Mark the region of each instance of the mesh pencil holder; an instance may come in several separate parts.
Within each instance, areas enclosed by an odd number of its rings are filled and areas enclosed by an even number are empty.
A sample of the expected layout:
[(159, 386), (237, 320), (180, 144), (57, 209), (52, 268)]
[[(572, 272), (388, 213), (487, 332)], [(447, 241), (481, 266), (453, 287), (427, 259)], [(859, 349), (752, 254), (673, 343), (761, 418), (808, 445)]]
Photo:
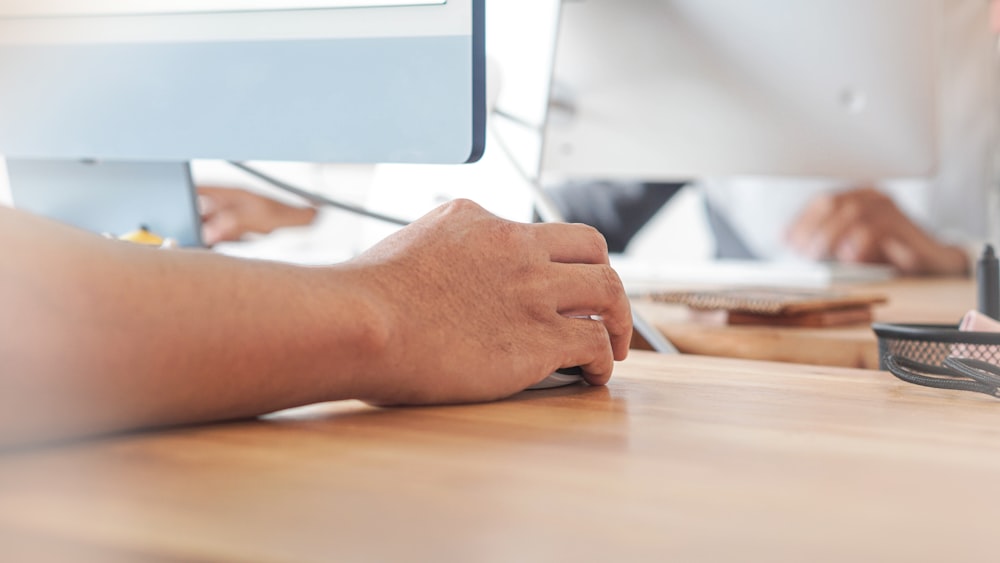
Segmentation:
[(880, 369), (887, 370), (886, 362), (889, 357), (913, 361), (934, 366), (942, 367), (947, 359), (951, 357), (967, 358), (1000, 365), (1000, 333), (959, 331), (956, 325), (929, 325), (874, 323), (872, 327), (878, 338)]

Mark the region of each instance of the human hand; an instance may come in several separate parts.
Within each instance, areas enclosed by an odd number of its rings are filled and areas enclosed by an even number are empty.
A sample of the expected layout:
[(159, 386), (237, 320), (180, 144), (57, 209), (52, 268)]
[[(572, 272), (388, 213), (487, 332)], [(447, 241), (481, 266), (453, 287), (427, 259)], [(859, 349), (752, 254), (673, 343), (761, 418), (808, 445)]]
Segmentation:
[(817, 260), (835, 259), (842, 262), (889, 264), (905, 275), (966, 275), (969, 268), (968, 259), (962, 248), (941, 243), (909, 219), (888, 196), (872, 188), (865, 187), (834, 194), (827, 194), (813, 200), (791, 226), (786, 237), (791, 246), (806, 257)]
[(558, 368), (581, 365), (588, 383), (603, 386), (611, 376), (614, 361), (626, 358), (632, 330), (630, 307), (619, 278), (609, 265), (604, 238), (590, 226), (561, 224), (519, 224), (497, 218), (470, 201), (460, 200), (445, 204), (346, 265), (358, 278), (356, 284), (370, 293), (385, 332), (378, 340), (384, 343), (356, 396), (377, 404), (428, 404), (494, 400), (511, 395), (539, 381)]
[(211, 246), (220, 242), (241, 240), (248, 233), (267, 234), (281, 227), (304, 226), (312, 223), (316, 216), (316, 209), (309, 207), (295, 207), (249, 191), (237, 188), (207, 187), (198, 187), (199, 205), (202, 218), (202, 237), (205, 244)]

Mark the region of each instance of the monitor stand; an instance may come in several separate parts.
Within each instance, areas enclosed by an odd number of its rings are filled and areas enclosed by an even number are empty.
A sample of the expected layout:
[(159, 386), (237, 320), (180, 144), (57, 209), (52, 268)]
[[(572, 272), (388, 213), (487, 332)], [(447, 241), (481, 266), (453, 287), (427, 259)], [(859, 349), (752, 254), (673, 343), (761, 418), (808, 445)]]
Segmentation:
[(9, 159), (7, 164), (12, 200), (16, 208), (52, 218), (86, 230), (120, 236), (145, 226), (155, 234), (176, 240), (183, 247), (202, 247), (200, 218), (189, 164), (185, 162), (129, 162), (113, 161)]

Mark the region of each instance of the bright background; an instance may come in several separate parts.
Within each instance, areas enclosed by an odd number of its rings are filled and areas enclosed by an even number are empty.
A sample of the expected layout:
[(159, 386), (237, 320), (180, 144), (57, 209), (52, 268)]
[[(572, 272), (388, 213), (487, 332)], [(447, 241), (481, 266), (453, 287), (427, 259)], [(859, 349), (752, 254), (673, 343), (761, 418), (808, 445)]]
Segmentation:
[[(260, 168), (297, 185), (342, 200), (361, 204), (380, 212), (411, 220), (454, 198), (470, 198), (501, 217), (526, 222), (532, 219), (534, 198), (530, 184), (518, 170), (536, 173), (542, 141), (537, 131), (544, 121), (558, 7), (556, 0), (505, 0), (487, 3), (487, 50), (490, 61), (489, 76), (490, 104), (533, 126), (529, 127), (492, 116), (485, 155), (479, 163), (459, 166), (403, 165), (351, 166), (328, 164), (282, 163), (256, 163)], [(291, 228), (236, 244), (219, 245), (218, 251), (236, 255), (314, 263), (333, 262), (349, 259), (397, 229), (390, 225), (331, 209), (324, 211), (315, 225), (305, 228)], [(630, 248), (630, 254), (666, 259), (697, 259), (710, 257), (711, 247), (698, 193), (686, 189), (641, 233)], [(298, 201), (220, 162), (198, 161), (193, 164), (197, 183), (249, 188), (291, 202)], [(0, 202), (10, 202), (5, 171), (0, 167)], [(501, 142), (509, 148), (510, 154), (501, 149)]]

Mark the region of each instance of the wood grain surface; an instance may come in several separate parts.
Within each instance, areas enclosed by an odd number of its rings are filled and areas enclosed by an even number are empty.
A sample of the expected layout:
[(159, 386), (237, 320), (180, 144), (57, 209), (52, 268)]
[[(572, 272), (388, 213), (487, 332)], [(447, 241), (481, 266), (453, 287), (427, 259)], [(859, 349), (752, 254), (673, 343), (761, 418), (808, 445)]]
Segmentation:
[(634, 352), (606, 389), (583, 386), (523, 393), (509, 400), (485, 405), (382, 410), (351, 402), (317, 405), (253, 421), (124, 436), (0, 454), (0, 560), (7, 561), (519, 561), (995, 561), (994, 533), (1000, 518), (1000, 401), (985, 396), (911, 386), (880, 372)]

